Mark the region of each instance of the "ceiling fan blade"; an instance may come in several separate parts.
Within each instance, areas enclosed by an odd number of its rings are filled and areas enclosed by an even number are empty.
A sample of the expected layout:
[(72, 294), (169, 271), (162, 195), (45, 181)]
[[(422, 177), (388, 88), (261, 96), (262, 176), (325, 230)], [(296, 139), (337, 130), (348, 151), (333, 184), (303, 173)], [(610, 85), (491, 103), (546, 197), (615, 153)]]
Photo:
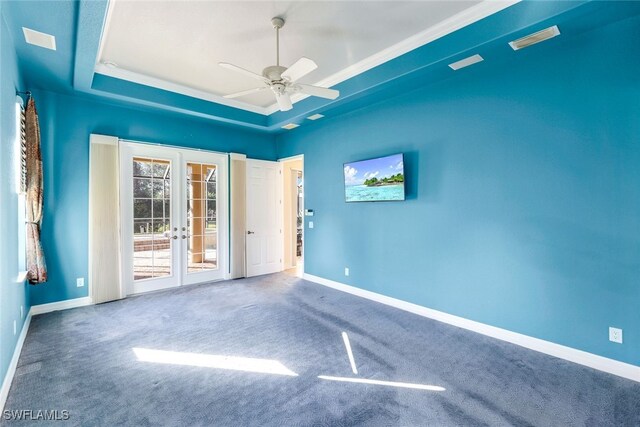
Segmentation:
[(267, 81), (269, 80), (259, 74), (253, 73), (253, 72), (237, 66), (229, 63), (224, 62), (220, 62), (218, 65), (226, 69), (238, 72), (252, 78), (262, 81)]
[(224, 98), (231, 99), (235, 98), (254, 93), (267, 89), (266, 85), (265, 87), (260, 87), (247, 90), (223, 96)]
[(280, 111), (287, 111), (292, 109), (292, 103), (290, 97), (288, 93), (280, 94), (276, 93), (275, 95)]
[(303, 84), (295, 84), (299, 88), (299, 92), (313, 96), (334, 100), (341, 94), (338, 90), (315, 86)]
[(306, 57), (302, 57), (291, 66), (287, 70), (282, 73), (281, 77), (289, 81), (290, 82), (294, 82), (306, 75), (318, 67), (316, 63), (312, 60)]

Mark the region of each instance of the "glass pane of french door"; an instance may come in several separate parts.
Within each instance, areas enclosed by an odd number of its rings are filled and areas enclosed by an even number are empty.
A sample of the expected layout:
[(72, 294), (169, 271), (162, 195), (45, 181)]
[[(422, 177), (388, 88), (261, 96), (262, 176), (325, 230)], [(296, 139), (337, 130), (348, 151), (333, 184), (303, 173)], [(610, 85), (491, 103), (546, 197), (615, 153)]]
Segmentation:
[(188, 239), (187, 246), (187, 274), (213, 270), (218, 270), (218, 237), (217, 204), (218, 182), (217, 178), (218, 169), (216, 165), (191, 162), (186, 162), (187, 180), (187, 235)]
[(171, 227), (171, 161), (163, 159), (133, 157), (133, 277), (134, 281), (171, 276), (172, 272)]

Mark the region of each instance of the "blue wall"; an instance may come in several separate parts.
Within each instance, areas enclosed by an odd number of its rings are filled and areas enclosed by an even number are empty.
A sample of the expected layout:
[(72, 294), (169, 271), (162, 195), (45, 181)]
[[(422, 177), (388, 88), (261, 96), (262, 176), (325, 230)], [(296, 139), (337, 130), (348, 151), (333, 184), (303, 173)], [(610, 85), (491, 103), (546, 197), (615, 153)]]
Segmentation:
[(40, 120), (44, 169), (45, 204), (42, 237), (49, 274), (49, 283), (30, 287), (31, 300), (34, 305), (87, 296), (88, 287), (76, 288), (76, 277), (88, 277), (88, 194), (89, 134), (94, 133), (117, 136), (126, 139), (229, 152), (245, 153), (254, 158), (265, 159), (275, 159), (275, 147), (273, 136), (212, 124), (207, 121), (181, 117), (173, 114), (157, 112), (96, 101), (92, 99), (34, 90)]
[[(447, 80), (338, 117), (327, 117), (277, 137), (278, 157), (305, 154), (305, 207), (315, 210), (314, 229), (305, 229), (305, 272), (457, 315), (640, 366), (640, 72), (640, 45), (628, 41), (640, 39), (640, 19), (633, 18), (577, 36), (564, 35), (554, 43), (542, 44), (512, 54), (509, 62), (485, 62), (455, 73)], [(346, 162), (404, 152), (408, 201), (345, 204), (342, 164)], [(608, 342), (608, 326), (624, 328), (624, 345)], [(350, 267), (350, 277), (344, 277), (344, 266)]]
[[(14, 146), (17, 137), (16, 120), (16, 89), (21, 88), (21, 84), (13, 42), (8, 32), (3, 10), (4, 2), (0, 2), (0, 150), (0, 382), (4, 378), (26, 315), (29, 309), (29, 302), (25, 284), (17, 282), (19, 263), (17, 250), (18, 244), (18, 199), (16, 191)], [(14, 335), (13, 326), (14, 319), (17, 323), (17, 333)], [(23, 307), (23, 316), (19, 309)]]

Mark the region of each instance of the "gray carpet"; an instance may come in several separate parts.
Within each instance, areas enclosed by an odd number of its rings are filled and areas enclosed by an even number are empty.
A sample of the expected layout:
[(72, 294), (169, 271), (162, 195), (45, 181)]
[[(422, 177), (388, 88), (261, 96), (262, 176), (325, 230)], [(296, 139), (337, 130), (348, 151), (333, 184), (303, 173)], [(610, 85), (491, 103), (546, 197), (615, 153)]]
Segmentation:
[[(287, 425), (348, 426), (401, 425), (466, 426), (495, 425), (577, 426), (640, 425), (640, 388), (639, 384), (317, 285), (283, 274), (182, 288), (130, 298), (117, 302), (40, 315), (33, 318), (5, 409), (69, 410), (69, 425), (225, 425)], [(292, 376), (140, 361), (132, 348), (275, 360), (298, 375)], [(372, 384), (339, 382), (320, 379), (319, 375), (425, 384), (443, 387), (445, 391), (415, 390)], [(358, 373), (353, 375), (341, 335), (342, 330), (349, 334)]]

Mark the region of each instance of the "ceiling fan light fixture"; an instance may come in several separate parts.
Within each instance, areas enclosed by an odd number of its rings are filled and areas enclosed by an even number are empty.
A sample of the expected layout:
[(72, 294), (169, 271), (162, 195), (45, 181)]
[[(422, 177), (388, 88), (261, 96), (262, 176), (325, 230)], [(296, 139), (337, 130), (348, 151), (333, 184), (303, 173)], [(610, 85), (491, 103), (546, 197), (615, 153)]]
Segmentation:
[(281, 93), (274, 90), (274, 92), (276, 99), (278, 105), (280, 109), (280, 111), (287, 111), (291, 110), (293, 106), (292, 103), (291, 99), (288, 93), (284, 92)]

